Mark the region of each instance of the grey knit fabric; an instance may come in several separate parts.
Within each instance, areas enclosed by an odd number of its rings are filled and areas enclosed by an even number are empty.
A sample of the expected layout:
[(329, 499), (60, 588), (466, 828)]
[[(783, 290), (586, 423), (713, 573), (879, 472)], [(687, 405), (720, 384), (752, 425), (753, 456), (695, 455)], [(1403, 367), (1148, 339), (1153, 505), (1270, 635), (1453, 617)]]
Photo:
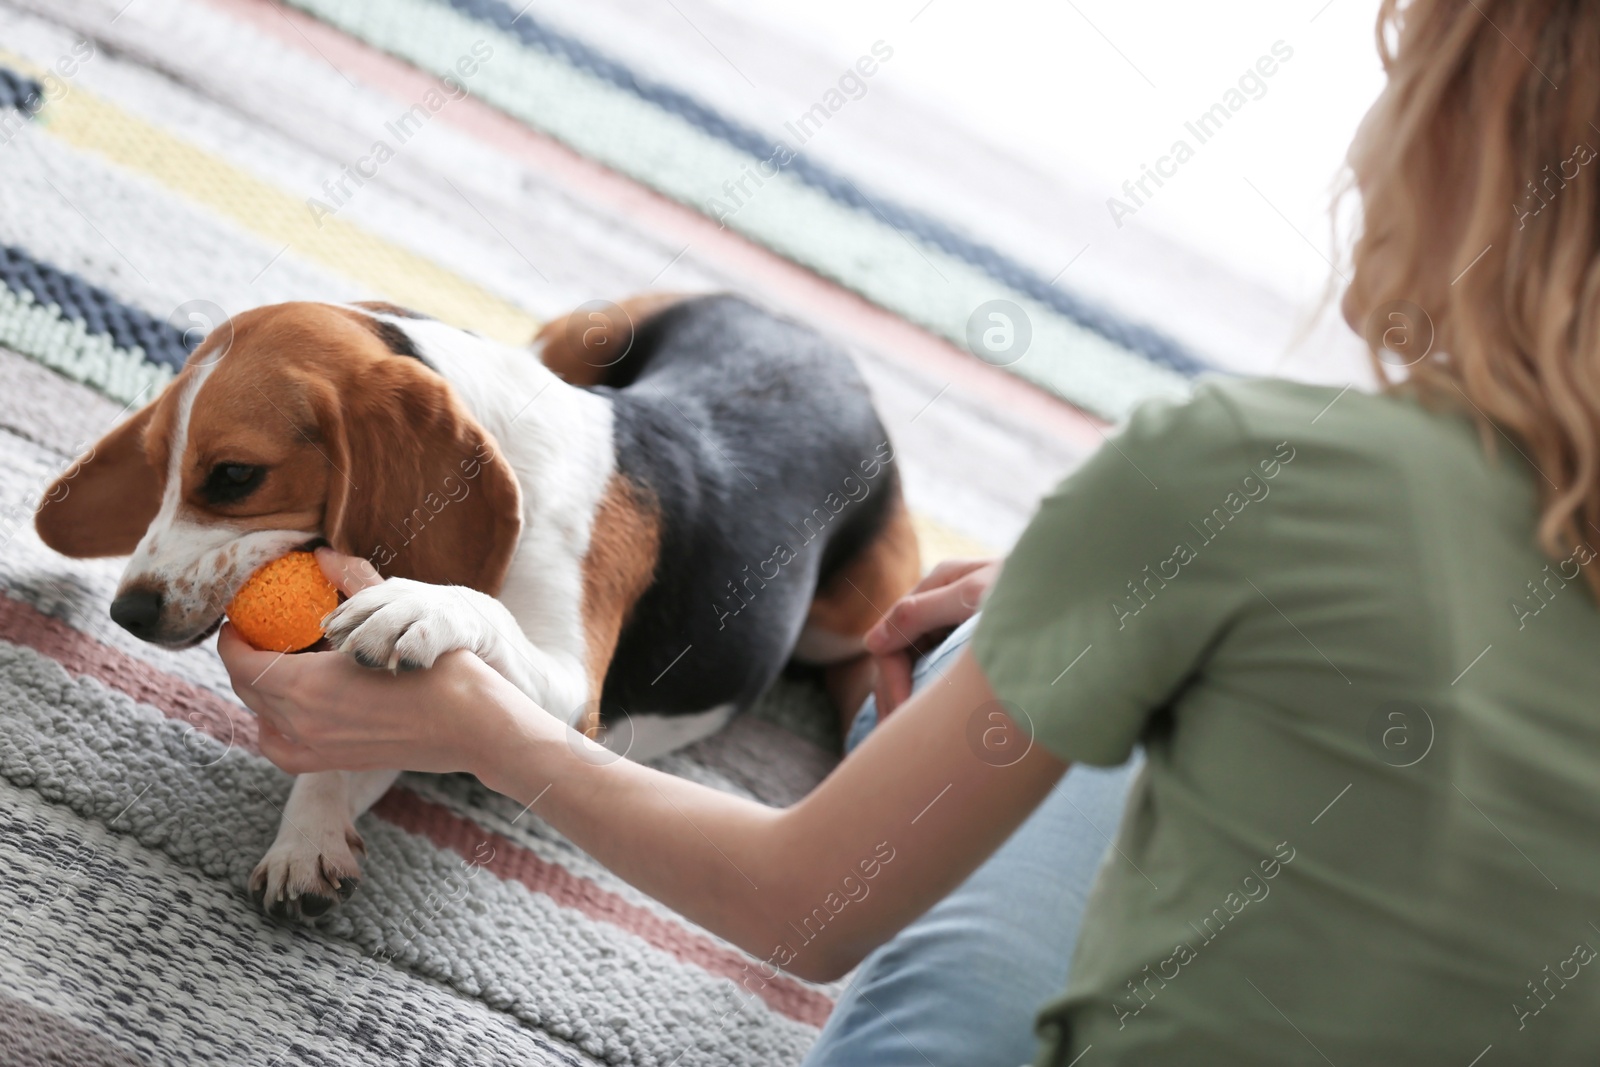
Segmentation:
[(146, 1062), (133, 1056), (118, 1046), (49, 1012), (22, 1001), (0, 996), (0, 1063), (13, 1067), (139, 1067)]
[[(0, 782), (0, 986), (0, 1064), (291, 1064), (368, 1065), (414, 1064), (555, 1065), (589, 1067), (599, 1061), (471, 998), (462, 997), (399, 968), (377, 964), (350, 944), (282, 925), (250, 920), (232, 887), (144, 847), (134, 838), (46, 802), (31, 791)], [(66, 1058), (52, 1060), (69, 1041), (74, 1049)]]

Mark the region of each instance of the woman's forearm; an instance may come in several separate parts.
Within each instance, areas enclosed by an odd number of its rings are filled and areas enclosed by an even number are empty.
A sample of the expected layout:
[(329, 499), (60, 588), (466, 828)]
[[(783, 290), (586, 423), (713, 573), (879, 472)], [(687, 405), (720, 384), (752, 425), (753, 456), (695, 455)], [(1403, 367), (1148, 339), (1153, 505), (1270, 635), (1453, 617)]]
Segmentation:
[(766, 941), (770, 910), (779, 909), (788, 884), (773, 874), (783, 866), (769, 851), (786, 812), (695, 784), (607, 754), (552, 720), (553, 726), (534, 720), (519, 739), (497, 753), (491, 769), (479, 773), (488, 786), (530, 805), (532, 811), (626, 881), (730, 941), (750, 950)]
[(261, 718), (260, 749), (290, 773), (391, 768), (444, 772), (470, 769), (492, 788), (518, 799), (626, 880), (761, 959), (805, 978), (831, 978), (843, 972), (955, 886), (1005, 839), (1054, 785), (1065, 766), (1019, 734), (1006, 738), (1007, 717), (970, 653), (963, 653), (886, 721), (808, 797), (779, 811), (612, 757), (581, 739), (477, 657), (465, 651), (449, 652), (426, 671), (400, 674), (364, 668), (347, 656), (329, 652), (287, 657), (255, 651), (225, 625), (217, 643), (238, 694)]
[[(787, 809), (775, 809), (612, 757), (580, 739), (547, 715), (522, 711), (507, 717), (516, 725), (476, 770), (490, 787), (531, 805), (534, 812), (626, 881), (774, 966), (814, 980), (836, 977), (964, 879), (1033, 810), (1065, 768), (1039, 749), (1015, 760), (995, 758), (971, 745), (971, 719), (998, 705), (974, 662), (962, 655), (944, 678), (920, 692), (807, 798)], [(516, 703), (526, 699), (506, 685), (495, 698)]]

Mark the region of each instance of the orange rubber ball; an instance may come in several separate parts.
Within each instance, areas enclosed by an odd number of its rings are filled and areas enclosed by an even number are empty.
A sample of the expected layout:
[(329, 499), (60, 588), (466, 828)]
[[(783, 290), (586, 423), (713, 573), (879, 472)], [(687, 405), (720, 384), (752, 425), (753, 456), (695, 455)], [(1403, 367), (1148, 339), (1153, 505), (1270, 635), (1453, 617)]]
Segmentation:
[(258, 569), (238, 592), (226, 610), (227, 617), (245, 640), (254, 648), (265, 651), (294, 652), (307, 648), (323, 637), (321, 622), (339, 603), (339, 592), (325, 577), (312, 552), (296, 551), (270, 562)]

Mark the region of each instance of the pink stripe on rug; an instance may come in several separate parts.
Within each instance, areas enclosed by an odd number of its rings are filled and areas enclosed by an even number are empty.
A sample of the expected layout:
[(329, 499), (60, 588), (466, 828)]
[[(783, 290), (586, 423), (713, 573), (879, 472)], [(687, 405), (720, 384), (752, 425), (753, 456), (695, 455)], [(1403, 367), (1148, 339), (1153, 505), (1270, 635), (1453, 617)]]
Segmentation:
[(61, 664), (71, 674), (92, 677), (138, 701), (159, 709), (169, 718), (179, 719), (226, 744), (230, 742), (252, 753), (259, 753), (257, 721), (249, 711), (207, 690), (166, 673), (151, 664), (105, 644), (9, 594), (0, 594), (0, 640), (32, 649)]
[[(635, 904), (536, 855), (528, 849), (402, 787), (395, 787), (372, 809), (375, 816), (484, 866), (501, 879), (516, 882), (592, 919), (620, 929), (683, 962), (744, 985), (752, 977), (756, 993), (773, 1010), (799, 1022), (820, 1027), (833, 1008), (828, 996), (783, 975), (767, 981), (744, 954)], [(258, 755), (257, 722), (247, 710), (100, 641), (0, 591), (0, 640), (36, 651), (58, 663), (71, 674), (87, 676), (221, 740)], [(495, 851), (488, 864), (478, 861), (476, 847), (487, 841)]]
[[(504, 880), (513, 880), (561, 905), (579, 910), (591, 918), (620, 928), (676, 958), (751, 988), (775, 1011), (806, 1024), (821, 1027), (833, 1007), (830, 997), (782, 975), (767, 981), (743, 954), (611, 893), (495, 833), (488, 832), (446, 808), (398, 787), (390, 791), (372, 810), (382, 818), (490, 870)], [(487, 863), (480, 861), (478, 848), (486, 842), (494, 851)]]

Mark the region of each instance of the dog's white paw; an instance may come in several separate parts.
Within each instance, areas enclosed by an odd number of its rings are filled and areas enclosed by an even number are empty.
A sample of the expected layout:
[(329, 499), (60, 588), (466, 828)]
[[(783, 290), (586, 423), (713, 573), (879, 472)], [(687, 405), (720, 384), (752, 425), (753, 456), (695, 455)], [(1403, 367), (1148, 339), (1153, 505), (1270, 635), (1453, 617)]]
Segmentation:
[(348, 654), (367, 667), (396, 671), (430, 668), (443, 653), (459, 649), (483, 652), (493, 636), (489, 623), (461, 590), (404, 579), (392, 578), (354, 594), (324, 620), (325, 635), (334, 648)]
[(353, 824), (306, 834), (295, 828), (286, 828), (253, 871), (249, 884), (250, 896), (264, 912), (276, 918), (309, 921), (320, 917), (350, 898), (360, 881), (360, 857), (365, 855), (364, 843)]

